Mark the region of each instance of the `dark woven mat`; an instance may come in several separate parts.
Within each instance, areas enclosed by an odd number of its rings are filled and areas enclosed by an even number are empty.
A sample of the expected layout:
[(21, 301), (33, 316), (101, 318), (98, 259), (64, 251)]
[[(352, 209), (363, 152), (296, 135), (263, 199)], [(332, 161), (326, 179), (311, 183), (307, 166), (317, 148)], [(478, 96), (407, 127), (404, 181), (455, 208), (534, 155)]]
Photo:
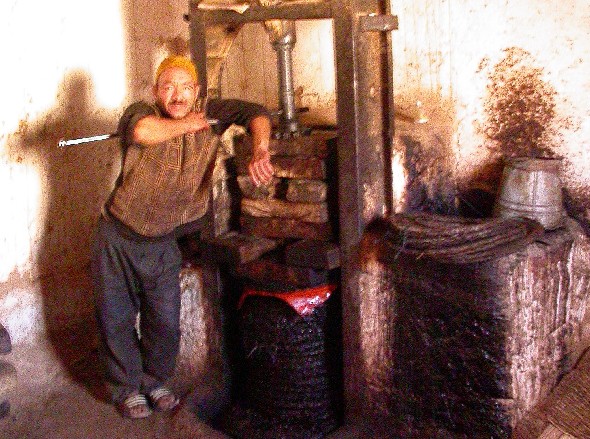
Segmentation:
[(329, 306), (331, 299), (325, 304), (316, 308), (312, 314), (302, 317), (286, 304), (276, 298), (251, 296), (246, 299), (240, 310), (240, 331), (243, 355), (243, 373), (240, 378), (241, 386), (239, 397), (223, 420), (222, 427), (226, 433), (242, 438), (309, 439), (323, 437), (339, 426), (340, 384), (340, 368), (337, 335)]
[(389, 272), (395, 291), (395, 312), (390, 315), (395, 321), (395, 332), (392, 338), (392, 350), (395, 354), (389, 366), (391, 371), (385, 409), (399, 418), (399, 427), (408, 429), (401, 437), (409, 437), (412, 430), (423, 431), (434, 428), (449, 432), (457, 437), (502, 439), (510, 436), (509, 418), (499, 401), (510, 397), (509, 366), (506, 359), (504, 341), (508, 324), (494, 282), (493, 271), (487, 272), (484, 267), (476, 264), (462, 265), (450, 265), (407, 256), (400, 256)]

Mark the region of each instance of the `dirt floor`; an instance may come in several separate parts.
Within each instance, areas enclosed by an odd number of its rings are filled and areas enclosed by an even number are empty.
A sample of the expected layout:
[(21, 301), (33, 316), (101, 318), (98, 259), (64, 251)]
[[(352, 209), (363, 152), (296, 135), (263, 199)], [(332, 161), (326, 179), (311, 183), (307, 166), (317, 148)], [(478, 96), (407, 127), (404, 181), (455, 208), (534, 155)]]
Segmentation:
[(0, 421), (0, 438), (22, 439), (109, 439), (202, 438), (219, 439), (228, 437), (199, 421), (190, 408), (189, 400), (173, 415), (156, 413), (148, 418), (140, 420), (131, 420), (122, 418), (112, 405), (108, 403), (97, 372), (95, 351), (90, 351), (65, 365), (63, 360), (49, 345), (15, 345), (10, 353), (0, 358), (4, 362), (12, 363), (17, 372), (16, 384), (6, 395), (10, 404), (10, 413)]
[[(196, 404), (204, 398), (210, 397), (211, 390), (202, 385), (184, 397), (180, 408), (173, 414), (154, 413), (150, 417), (140, 420), (123, 419), (107, 400), (98, 371), (96, 351), (88, 340), (70, 339), (62, 333), (57, 344), (48, 342), (13, 346), (12, 351), (5, 355), (0, 355), (0, 365), (9, 364), (12, 371), (16, 370), (16, 380), (10, 380), (14, 385), (4, 394), (0, 395), (0, 403), (6, 400), (10, 403), (10, 413), (0, 420), (0, 439), (229, 439), (226, 435), (203, 422), (196, 416)], [(590, 429), (586, 420), (590, 411), (585, 383), (589, 382), (590, 358), (590, 354), (584, 356), (570, 378), (564, 379), (553, 397), (554, 401), (545, 405), (545, 412), (536, 413), (533, 419), (521, 428), (524, 433), (515, 437), (528, 439), (537, 438), (573, 439), (590, 437)], [(361, 439), (392, 438), (389, 434), (377, 436), (358, 427), (343, 426), (325, 439)], [(0, 389), (4, 388), (2, 373), (6, 368), (0, 367)], [(552, 413), (563, 409), (568, 416)], [(554, 415), (551, 423), (547, 413)], [(61, 346), (57, 351), (54, 346)]]
[[(198, 387), (193, 393), (186, 395), (180, 408), (173, 414), (154, 413), (146, 419), (132, 420), (122, 418), (112, 405), (108, 403), (98, 372), (96, 350), (85, 346), (92, 346), (91, 342), (77, 338), (68, 341), (66, 334), (61, 334), (59, 343), (47, 343), (13, 346), (11, 353), (0, 356), (0, 361), (11, 364), (17, 370), (16, 385), (0, 398), (9, 400), (10, 413), (0, 420), (0, 439), (6, 439), (156, 439), (224, 439), (229, 437), (197, 419), (194, 401), (203, 397)], [(343, 428), (330, 435), (329, 439), (349, 439), (363, 437), (350, 429)], [(61, 346), (57, 351), (54, 346)]]

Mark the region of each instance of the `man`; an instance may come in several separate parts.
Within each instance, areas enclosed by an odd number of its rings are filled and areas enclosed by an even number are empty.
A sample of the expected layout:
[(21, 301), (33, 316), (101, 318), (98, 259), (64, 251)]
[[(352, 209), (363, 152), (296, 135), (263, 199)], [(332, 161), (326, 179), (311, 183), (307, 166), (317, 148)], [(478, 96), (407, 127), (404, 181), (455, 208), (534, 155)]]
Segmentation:
[[(178, 403), (178, 398), (164, 384), (173, 371), (179, 347), (180, 281), (181, 254), (177, 244), (175, 231), (200, 219), (206, 212), (215, 154), (207, 117), (219, 120), (213, 128), (218, 134), (235, 122), (249, 129), (255, 147), (249, 169), (251, 179), (256, 185), (270, 181), (273, 172), (268, 149), (271, 127), (267, 111), (261, 106), (236, 100), (210, 100), (207, 106), (207, 116), (196, 105), (199, 88), (195, 67), (188, 58), (175, 56), (164, 59), (157, 70), (153, 90), (155, 105), (139, 102), (128, 107), (121, 118), (118, 129), (124, 153), (122, 172), (99, 220), (93, 251), (92, 269), (95, 286), (95, 304), (105, 363), (106, 380), (114, 402), (125, 417), (138, 418), (149, 416), (152, 410), (171, 411)], [(140, 316), (139, 336), (135, 328), (138, 312)]]

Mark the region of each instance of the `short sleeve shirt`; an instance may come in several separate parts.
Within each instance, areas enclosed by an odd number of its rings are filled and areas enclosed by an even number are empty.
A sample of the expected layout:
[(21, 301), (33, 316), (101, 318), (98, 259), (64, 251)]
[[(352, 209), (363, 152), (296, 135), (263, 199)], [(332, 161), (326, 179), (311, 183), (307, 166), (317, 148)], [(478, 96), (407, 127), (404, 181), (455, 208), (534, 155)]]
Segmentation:
[(148, 237), (162, 236), (172, 232), (176, 227), (198, 219), (205, 214), (209, 198), (209, 190), (215, 155), (219, 139), (213, 134), (220, 134), (232, 124), (236, 124), (248, 127), (252, 119), (260, 115), (268, 115), (266, 109), (259, 105), (239, 100), (211, 99), (207, 108), (207, 117), (218, 119), (218, 123), (213, 129), (184, 135), (156, 145), (147, 146), (134, 143), (132, 139), (132, 133), (138, 121), (149, 115), (162, 116), (157, 106), (141, 102), (134, 103), (127, 108), (120, 120), (118, 130), (120, 134), (124, 155), (122, 172), (112, 193), (107, 206), (109, 213), (136, 233)]

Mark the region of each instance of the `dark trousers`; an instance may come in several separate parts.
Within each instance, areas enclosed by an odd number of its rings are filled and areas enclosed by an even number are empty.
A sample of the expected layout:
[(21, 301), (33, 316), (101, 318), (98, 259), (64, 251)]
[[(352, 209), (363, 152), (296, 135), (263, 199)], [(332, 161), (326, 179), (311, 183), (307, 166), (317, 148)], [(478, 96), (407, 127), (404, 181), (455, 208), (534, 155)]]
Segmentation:
[[(100, 217), (93, 247), (92, 266), (94, 289), (95, 308), (100, 332), (106, 379), (113, 401), (118, 404), (133, 392), (147, 393), (162, 384), (172, 375), (179, 348), (180, 334), (179, 322), (180, 314), (180, 293), (179, 276), (181, 265), (181, 254), (174, 236), (158, 239), (144, 239), (113, 219)], [(139, 334), (135, 327), (139, 313)]]

